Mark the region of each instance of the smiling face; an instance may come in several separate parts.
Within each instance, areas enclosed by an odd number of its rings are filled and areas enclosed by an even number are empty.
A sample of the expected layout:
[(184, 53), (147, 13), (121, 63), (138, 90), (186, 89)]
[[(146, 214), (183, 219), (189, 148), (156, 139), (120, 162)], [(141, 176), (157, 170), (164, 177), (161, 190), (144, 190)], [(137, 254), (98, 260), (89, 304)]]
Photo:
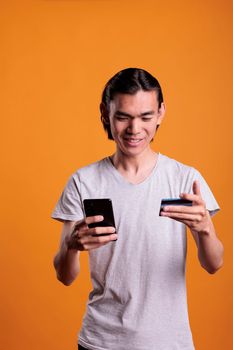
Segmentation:
[(128, 156), (137, 156), (143, 153), (150, 151), (150, 143), (154, 136), (156, 131), (156, 127), (162, 122), (165, 110), (164, 104), (162, 102), (160, 109), (159, 106), (156, 91), (146, 91), (140, 90), (134, 95), (117, 93), (110, 105), (109, 121), (112, 135), (116, 143), (118, 152)]

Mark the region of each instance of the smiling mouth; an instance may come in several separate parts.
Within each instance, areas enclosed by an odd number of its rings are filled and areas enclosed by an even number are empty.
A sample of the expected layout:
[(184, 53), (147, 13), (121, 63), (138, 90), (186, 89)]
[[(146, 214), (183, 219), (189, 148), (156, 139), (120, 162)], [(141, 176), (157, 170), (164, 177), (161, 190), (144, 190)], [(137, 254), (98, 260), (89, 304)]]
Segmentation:
[(141, 140), (141, 139), (125, 138), (125, 140), (132, 142), (137, 142)]
[(131, 144), (135, 145), (139, 143), (141, 140), (142, 142), (142, 139), (130, 138), (124, 138), (124, 142), (125, 141), (129, 144)]

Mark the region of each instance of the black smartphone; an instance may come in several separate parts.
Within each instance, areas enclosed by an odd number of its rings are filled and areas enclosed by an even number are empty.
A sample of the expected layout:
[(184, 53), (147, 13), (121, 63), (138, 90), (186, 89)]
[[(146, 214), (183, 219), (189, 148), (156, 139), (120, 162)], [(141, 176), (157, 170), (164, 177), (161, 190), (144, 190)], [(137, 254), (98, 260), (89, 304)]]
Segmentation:
[(170, 205), (175, 205), (188, 206), (192, 206), (192, 201), (186, 199), (176, 198), (170, 198), (166, 199), (162, 199), (161, 201), (160, 210), (159, 214), (160, 214), (164, 207)]
[[(113, 209), (112, 202), (110, 198), (105, 198), (101, 199), (84, 199), (83, 201), (85, 213), (86, 217), (100, 215), (104, 216), (104, 220), (100, 222), (93, 223), (88, 225), (89, 228), (98, 227), (105, 227), (110, 226), (115, 227), (115, 223)], [(97, 236), (109, 235), (108, 233), (106, 234), (101, 234)]]

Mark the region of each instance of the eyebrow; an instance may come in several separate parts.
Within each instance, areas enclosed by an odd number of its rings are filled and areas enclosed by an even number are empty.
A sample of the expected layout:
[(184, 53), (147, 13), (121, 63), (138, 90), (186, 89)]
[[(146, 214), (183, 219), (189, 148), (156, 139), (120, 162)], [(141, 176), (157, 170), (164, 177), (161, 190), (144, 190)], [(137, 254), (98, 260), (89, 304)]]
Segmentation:
[[(115, 112), (115, 116), (124, 116), (132, 118), (135, 117), (125, 112), (118, 110)], [(152, 110), (148, 111), (147, 111), (140, 114), (141, 117), (149, 115), (153, 115), (155, 112)]]

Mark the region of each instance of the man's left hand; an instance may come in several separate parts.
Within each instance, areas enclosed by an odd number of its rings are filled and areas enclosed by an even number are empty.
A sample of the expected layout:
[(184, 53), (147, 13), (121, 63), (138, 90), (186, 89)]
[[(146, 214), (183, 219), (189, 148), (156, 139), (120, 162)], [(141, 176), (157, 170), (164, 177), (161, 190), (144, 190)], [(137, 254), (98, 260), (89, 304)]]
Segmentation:
[(192, 206), (174, 206), (170, 205), (164, 207), (162, 213), (161, 211), (161, 216), (168, 217), (183, 223), (189, 227), (193, 231), (199, 234), (209, 234), (212, 221), (209, 212), (206, 208), (205, 203), (201, 195), (199, 183), (197, 181), (193, 181), (193, 194), (183, 193), (179, 196), (183, 199), (187, 199), (192, 201)]

